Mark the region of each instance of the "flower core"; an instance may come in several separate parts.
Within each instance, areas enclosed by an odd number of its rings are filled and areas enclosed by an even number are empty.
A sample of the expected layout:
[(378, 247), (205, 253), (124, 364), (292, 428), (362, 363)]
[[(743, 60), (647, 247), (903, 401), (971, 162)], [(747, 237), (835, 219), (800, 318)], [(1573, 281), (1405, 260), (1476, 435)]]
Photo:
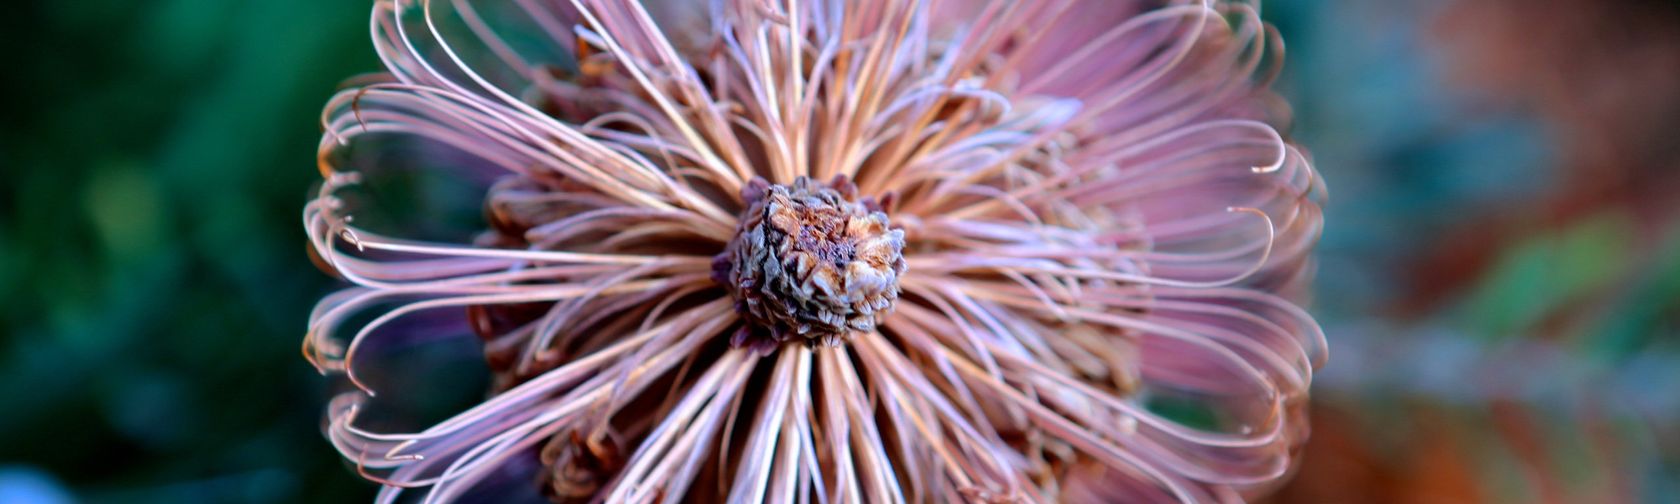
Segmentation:
[(842, 177), (824, 185), (802, 176), (789, 185), (772, 185), (759, 178), (742, 190), (747, 207), (742, 214), (737, 232), (715, 265), (717, 279), (726, 286), (736, 302), (736, 309), (750, 323), (734, 337), (733, 345), (766, 349), (799, 336), (810, 344), (838, 346), (852, 331), (871, 332), (893, 306), (900, 292), (899, 279), (907, 269), (903, 257), (904, 231), (893, 227), (879, 204), (871, 198), (858, 199), (856, 186)]

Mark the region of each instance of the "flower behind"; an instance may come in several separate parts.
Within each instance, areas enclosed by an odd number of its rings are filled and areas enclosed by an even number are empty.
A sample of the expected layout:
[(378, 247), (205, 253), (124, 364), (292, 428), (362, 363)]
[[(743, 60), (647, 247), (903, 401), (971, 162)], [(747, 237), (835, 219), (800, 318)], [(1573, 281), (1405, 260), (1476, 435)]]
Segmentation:
[[(354, 386), (329, 407), (328, 437), (391, 500), (408, 487), (442, 502), (501, 487), (508, 474), (533, 473), (531, 483), (510, 485), (555, 500), (903, 501), (1236, 500), (1264, 490), (1285, 476), (1306, 430), (1301, 413), (1313, 370), (1325, 358), (1321, 332), (1296, 304), (1320, 223), (1316, 174), (1274, 125), (1287, 122), (1287, 109), (1266, 89), (1281, 48), (1252, 5), (1234, 2), (1048, 1), (1043, 2), (790, 0), (499, 2), (379, 0), (373, 10), (374, 39), (390, 77), (341, 93), (327, 105), (320, 158), (325, 184), (304, 215), (315, 255), (356, 286), (324, 298), (312, 315), (304, 352), (323, 372), (342, 373)], [(363, 361), (454, 317), (477, 333), (494, 380), (492, 394), (479, 405), (415, 432), (375, 432), (357, 419), (380, 408), (375, 389), (401, 389)], [(357, 201), (345, 192), (408, 158), (366, 153), (398, 150), (455, 169), (468, 181), (494, 179), (482, 193), (488, 228), (469, 244), (400, 238), (351, 223)]]

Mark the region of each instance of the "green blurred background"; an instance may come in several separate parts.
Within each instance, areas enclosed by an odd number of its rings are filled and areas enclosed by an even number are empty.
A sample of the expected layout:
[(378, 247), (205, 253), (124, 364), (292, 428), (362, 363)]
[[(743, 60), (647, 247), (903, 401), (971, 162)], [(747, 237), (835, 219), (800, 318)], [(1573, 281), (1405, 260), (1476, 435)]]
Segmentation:
[[(1669, 0), (1275, 0), (1264, 8), (1290, 44), (1290, 62), (1280, 88), (1296, 104), (1295, 136), (1309, 148), (1332, 188), (1315, 307), (1332, 338), (1332, 359), (1315, 384), (1315, 434), (1299, 476), (1272, 499), (1281, 502), (1680, 502), (1680, 141), (1680, 2)], [(76, 2), (23, 2), (0, 19), (9, 43), (4, 132), (0, 139), (0, 503), (111, 502), (357, 502), (373, 494), (322, 440), (318, 427), (328, 387), (298, 351), (308, 308), (335, 286), (306, 257), (299, 212), (314, 182), (319, 108), (345, 78), (378, 69), (367, 35), (367, 1), (85, 0)]]

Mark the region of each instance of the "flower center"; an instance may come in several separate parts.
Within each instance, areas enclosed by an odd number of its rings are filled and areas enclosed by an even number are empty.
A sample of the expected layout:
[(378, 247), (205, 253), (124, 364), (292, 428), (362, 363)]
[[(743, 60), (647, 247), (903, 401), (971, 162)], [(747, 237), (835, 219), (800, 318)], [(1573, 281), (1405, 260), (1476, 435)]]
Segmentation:
[(767, 349), (798, 336), (809, 344), (837, 346), (854, 331), (871, 331), (893, 307), (900, 291), (899, 279), (907, 268), (902, 255), (904, 231), (892, 227), (881, 207), (871, 198), (856, 199), (856, 186), (843, 178), (825, 185), (800, 176), (792, 185), (772, 185), (757, 178), (742, 193), (749, 207), (743, 212), (736, 234), (715, 263), (715, 277), (732, 293), (737, 309), (748, 322), (731, 343)]

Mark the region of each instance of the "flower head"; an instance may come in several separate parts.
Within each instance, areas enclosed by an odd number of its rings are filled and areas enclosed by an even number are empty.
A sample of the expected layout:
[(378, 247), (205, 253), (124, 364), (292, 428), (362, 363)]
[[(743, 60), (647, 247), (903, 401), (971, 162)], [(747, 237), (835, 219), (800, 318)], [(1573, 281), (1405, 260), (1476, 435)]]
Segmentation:
[[(444, 502), (475, 492), (505, 491), (565, 501), (898, 501), (1231, 500), (1262, 491), (1286, 474), (1306, 431), (1301, 414), (1313, 370), (1325, 357), (1321, 332), (1295, 304), (1319, 227), (1317, 179), (1301, 155), (1278, 131), (1288, 112), (1266, 88), (1280, 47), (1251, 4), (1236, 2), (786, 0), (500, 2), (378, 0), (373, 11), (374, 40), (390, 77), (342, 92), (327, 105), (320, 159), (326, 183), (304, 213), (314, 252), (330, 270), (357, 285), (324, 298), (312, 315), (305, 353), (323, 372), (341, 373), (354, 385), (329, 408), (328, 437), (391, 500), (412, 487)], [(476, 333), (494, 382), (482, 403), (428, 427), (382, 432), (373, 427), (383, 394), (417, 388), (386, 377), (381, 352), (443, 340), (450, 331)], [(382, 172), (415, 163), (483, 184), (484, 231), (469, 243), (399, 237), (351, 220), (367, 203), (347, 194)]]

